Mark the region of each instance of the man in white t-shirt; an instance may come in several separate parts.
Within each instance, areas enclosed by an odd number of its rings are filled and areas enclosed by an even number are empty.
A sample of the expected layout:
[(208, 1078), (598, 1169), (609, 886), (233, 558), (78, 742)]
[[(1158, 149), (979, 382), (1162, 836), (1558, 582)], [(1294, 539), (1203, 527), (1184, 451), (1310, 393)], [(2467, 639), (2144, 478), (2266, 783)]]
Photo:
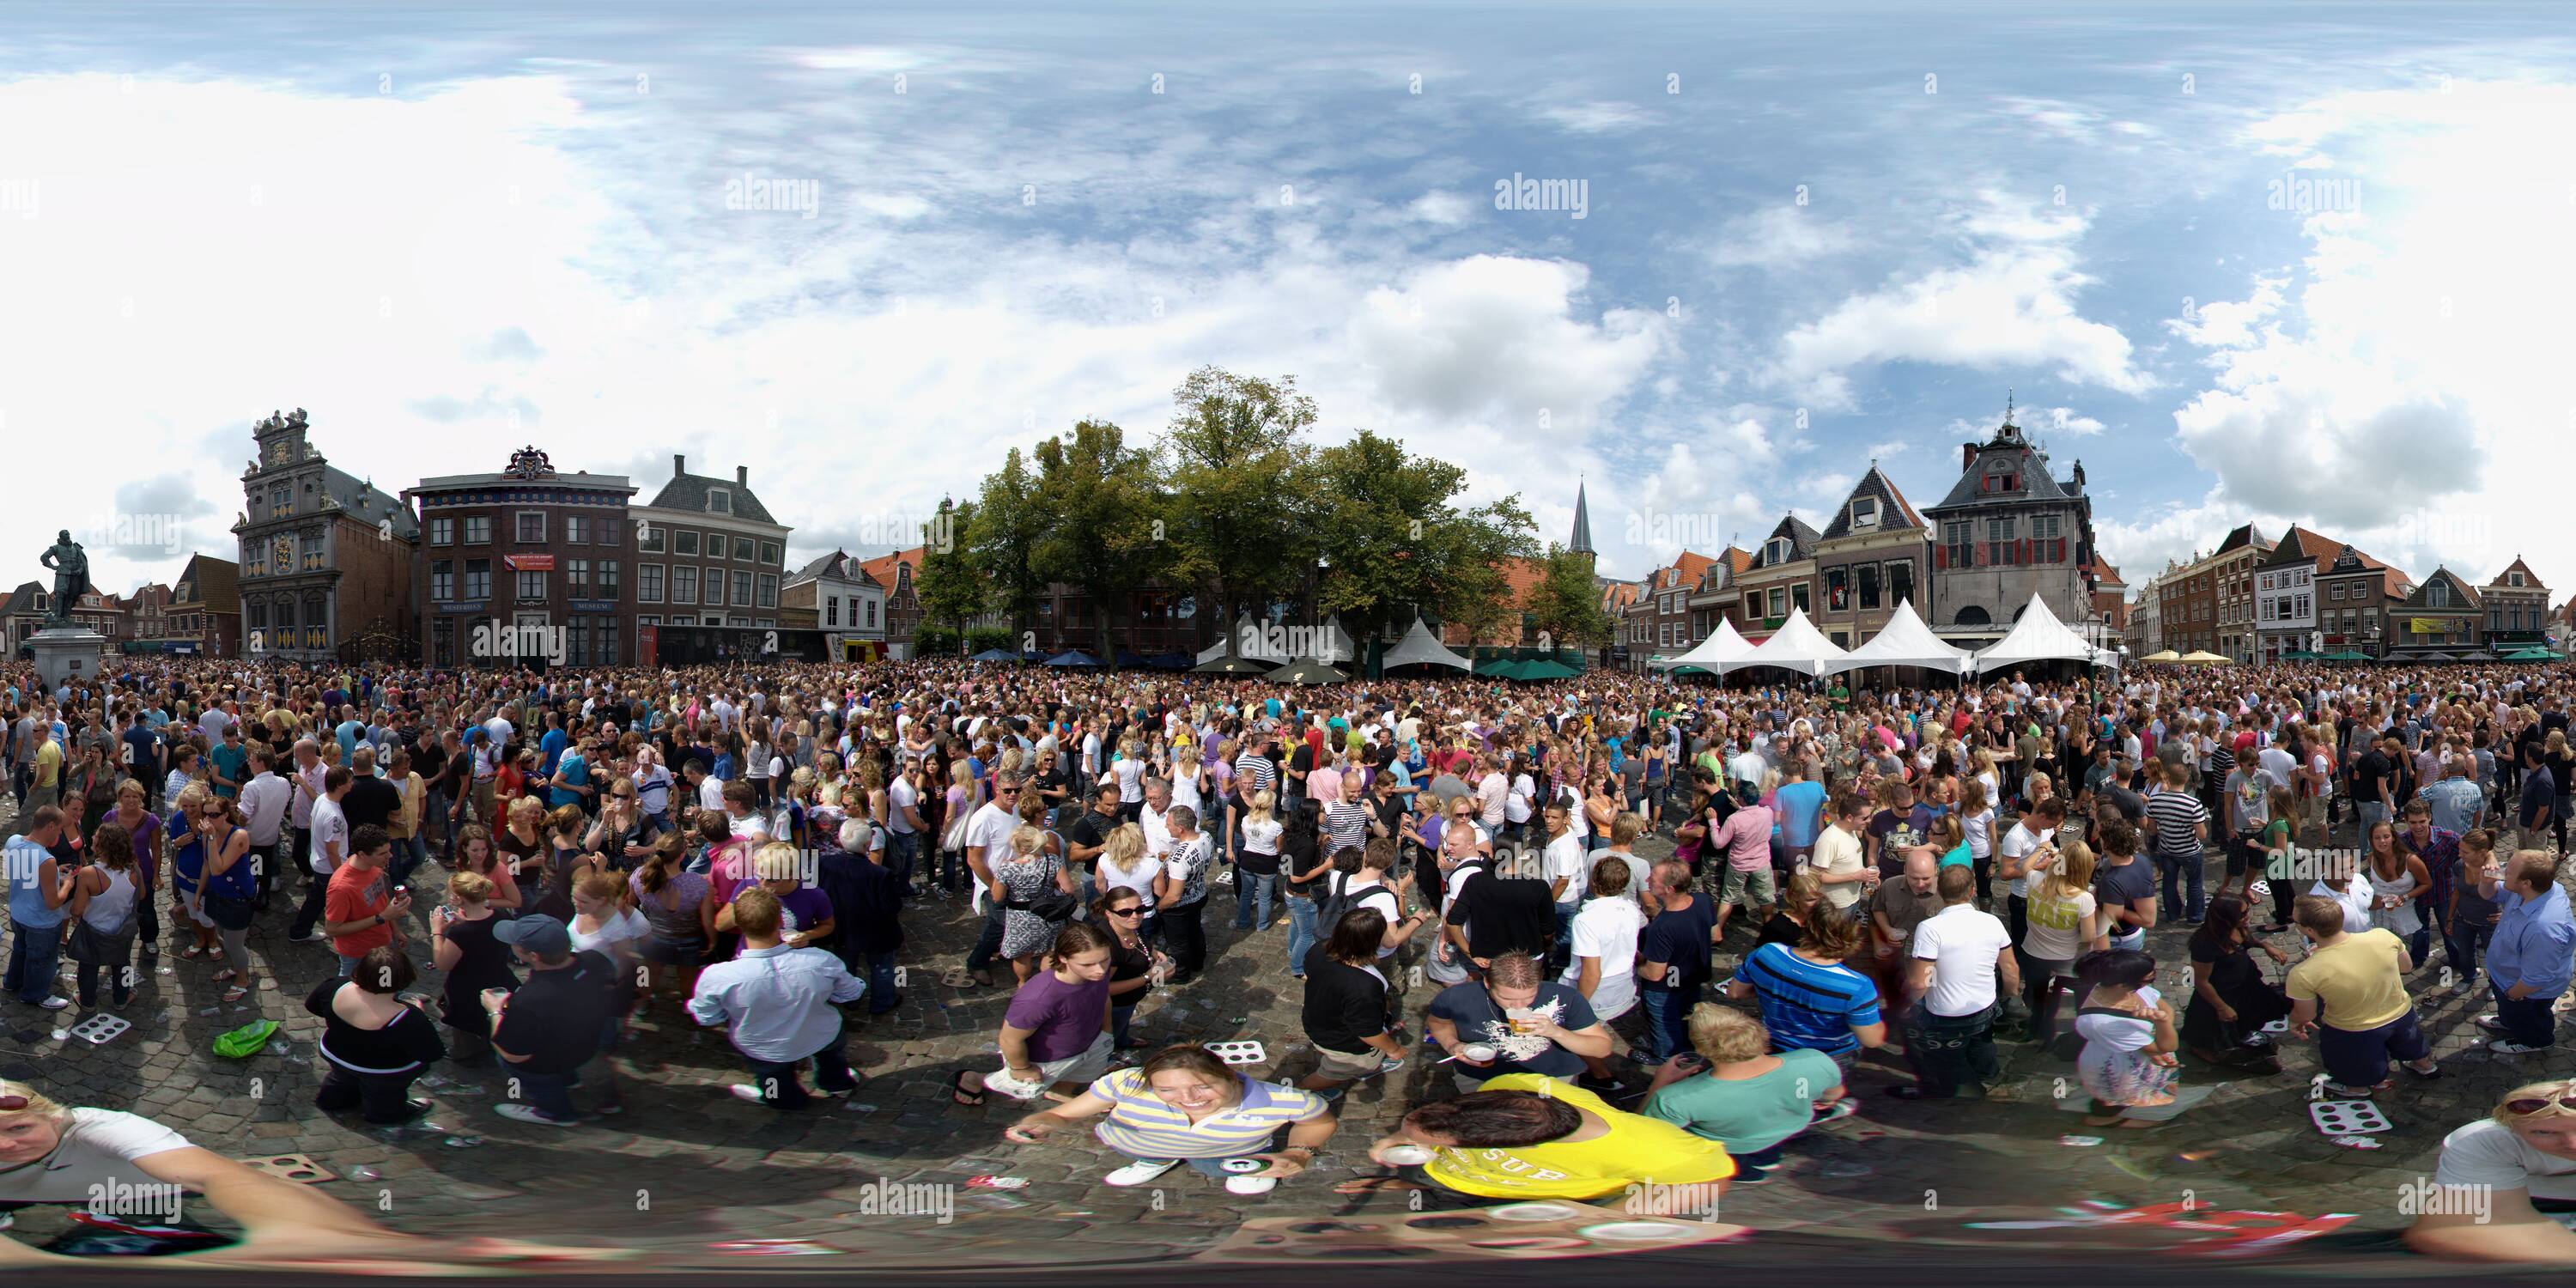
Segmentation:
[(1830, 804), (1831, 821), (1820, 831), (1805, 866), (1818, 874), (1823, 894), (1831, 907), (1839, 910), (1852, 908), (1875, 889), (1880, 873), (1867, 862), (1865, 848), (1860, 838), (1868, 814), (1865, 800), (1856, 792), (1846, 790)]
[(991, 986), (989, 964), (1002, 945), (1005, 916), (1004, 900), (995, 895), (991, 861), (1009, 854), (1011, 833), (1019, 826), (1016, 811), (1019, 793), (1024, 789), (1024, 777), (1017, 772), (997, 777), (993, 797), (969, 817), (963, 850), (974, 881), (982, 888), (986, 907), (985, 925), (966, 962), (966, 973), (978, 986)]
[(312, 878), (288, 938), (291, 943), (314, 943), (324, 939), (315, 928), (323, 913), (330, 876), (349, 856), (350, 828), (341, 804), (354, 780), (348, 767), (334, 767), (325, 770), (323, 794), (312, 802), (310, 813), (311, 835), (308, 863)]
[(1941, 869), (1937, 887), (1945, 905), (1942, 911), (1918, 924), (1911, 939), (1906, 989), (1905, 1050), (1919, 1081), (1887, 1088), (1889, 1094), (1902, 1099), (1981, 1098), (2000, 1072), (1992, 1035), (1999, 991), (2018, 993), (2021, 981), (2011, 939), (2001, 920), (1974, 908), (1975, 880), (1971, 867), (1956, 865)]
[(1173, 839), (1164, 818), (1173, 806), (1170, 784), (1159, 778), (1147, 778), (1142, 786), (1144, 800), (1139, 813), (1139, 827), (1143, 834), (1148, 855), (1158, 859), (1166, 858), (1173, 850)]
[(1651, 873), (1652, 863), (1633, 853), (1633, 844), (1647, 830), (1644, 816), (1624, 811), (1615, 818), (1610, 830), (1611, 844), (1596, 857), (1620, 859), (1629, 869), (1629, 881), (1620, 896), (1634, 903), (1642, 903), (1642, 894)]
[(2066, 816), (2063, 798), (2051, 795), (2023, 813), (1996, 846), (2000, 873), (2008, 879), (2008, 930), (2015, 944), (2021, 943), (2027, 930), (2027, 899), (2033, 874), (2044, 869), (2048, 858), (2040, 853), (2045, 846), (2053, 851), (2055, 837)]
[(1572, 833), (1568, 803), (1561, 799), (1547, 803), (1542, 814), (1547, 839), (1543, 853), (1544, 863), (1543, 878), (1550, 883), (1555, 903), (1555, 938), (1552, 950), (1551, 969), (1562, 968), (1564, 955), (1570, 950), (1570, 926), (1589, 891), (1589, 866), (1583, 840)]

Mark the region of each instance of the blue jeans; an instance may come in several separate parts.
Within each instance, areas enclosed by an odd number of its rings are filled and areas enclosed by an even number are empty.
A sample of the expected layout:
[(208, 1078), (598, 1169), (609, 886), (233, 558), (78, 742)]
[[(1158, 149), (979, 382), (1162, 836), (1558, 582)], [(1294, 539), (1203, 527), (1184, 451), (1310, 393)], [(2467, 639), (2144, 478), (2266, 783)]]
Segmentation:
[(1000, 903), (988, 902), (985, 924), (966, 962), (966, 969), (971, 972), (987, 969), (1003, 945), (1006, 917), (1006, 911)]
[(887, 869), (896, 879), (904, 892), (908, 893), (912, 890), (914, 872), (919, 853), (921, 836), (918, 832), (896, 832), (889, 829), (887, 833)]
[(2497, 1016), (2506, 1026), (2506, 1036), (2510, 1041), (2524, 1046), (2545, 1047), (2552, 1045), (2556, 1026), (2553, 1009), (2554, 995), (2537, 995), (2517, 1000), (2509, 996), (2507, 986), (2498, 984), (2491, 978), (2490, 989)]
[(2445, 937), (2448, 966), (2462, 983), (2476, 970), (2492, 937), (2494, 926), (2486, 923), (2470, 924), (2470, 916), (2464, 913), (2454, 919), (2450, 930)]
[(543, 1074), (510, 1069), (504, 1061), (504, 1072), (517, 1081), (524, 1100), (545, 1117), (560, 1122), (577, 1121), (581, 1116), (571, 1098), (570, 1091), (578, 1079), (578, 1070), (557, 1074)]
[(1309, 896), (1290, 894), (1285, 897), (1289, 920), (1288, 952), (1290, 972), (1302, 978), (1306, 956), (1318, 941), (1316, 925), (1316, 902)]
[(1638, 995), (1645, 1022), (1645, 1045), (1641, 1050), (1641, 1059), (1650, 1064), (1661, 1064), (1672, 1056), (1690, 1049), (1686, 1019), (1690, 1011), (1701, 999), (1701, 989), (1694, 987), (1674, 990), (1641, 987)]
[(392, 862), (390, 872), (390, 884), (397, 886), (405, 884), (416, 869), (428, 861), (428, 853), (425, 838), (416, 831), (410, 838), (393, 838)]
[(1948, 1017), (1936, 1015), (1919, 1003), (1909, 1009), (1904, 1026), (1905, 1053), (1922, 1090), (1930, 1096), (1983, 1096), (1987, 1085), (1999, 1079), (2000, 1069), (1993, 1039), (1993, 1023), (1998, 1008), (1991, 1006), (1971, 1015)]
[(1559, 903), (1554, 906), (1555, 937), (1551, 949), (1551, 965), (1560, 965), (1570, 958), (1570, 924), (1581, 908), (1580, 900), (1569, 903)]
[[(761, 1090), (764, 1104), (780, 1109), (803, 1108), (812, 1098), (798, 1076), (804, 1060), (773, 1062), (751, 1058), (746, 1053), (745, 1058), (755, 1086)], [(841, 1030), (810, 1057), (814, 1063), (817, 1088), (827, 1092), (840, 1092), (854, 1089), (857, 1081), (846, 1060), (846, 1030)]]
[[(2205, 913), (2204, 883), (2206, 866), (2200, 852), (2196, 850), (2186, 856), (2159, 852), (2154, 857), (2160, 879), (2159, 914), (2161, 920), (2200, 919)], [(2187, 912), (2184, 893), (2186, 887), (2188, 892)]]
[(10, 992), (29, 1004), (42, 1003), (53, 995), (63, 936), (63, 922), (47, 927), (15, 926), (5, 980), (0, 980), (0, 991)]
[(1138, 1004), (1133, 1002), (1121, 1005), (1113, 1001), (1111, 1012), (1113, 1043), (1121, 1047), (1129, 1042), (1131, 1021)]
[[(1279, 878), (1277, 874), (1261, 875), (1248, 872), (1238, 865), (1236, 872), (1238, 914), (1234, 925), (1236, 929), (1268, 928), (1275, 916), (1276, 894)], [(1256, 902), (1258, 906), (1258, 920), (1254, 920)]]
[(895, 1009), (897, 994), (895, 952), (887, 951), (866, 954), (871, 1015), (881, 1015)]

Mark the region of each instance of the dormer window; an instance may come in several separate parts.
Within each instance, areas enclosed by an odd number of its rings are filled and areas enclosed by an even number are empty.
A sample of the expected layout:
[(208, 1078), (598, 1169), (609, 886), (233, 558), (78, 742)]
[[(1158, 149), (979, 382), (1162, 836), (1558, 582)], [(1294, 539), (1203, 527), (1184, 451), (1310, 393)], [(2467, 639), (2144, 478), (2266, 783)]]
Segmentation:
[(707, 508), (710, 513), (729, 514), (733, 512), (731, 503), (730, 490), (722, 487), (709, 487), (707, 494)]
[(2428, 587), (2427, 604), (2433, 608), (2446, 608), (2449, 604), (2448, 588), (2446, 584), (2437, 582)]
[(1854, 528), (1864, 528), (1876, 526), (1879, 520), (1879, 502), (1875, 497), (1856, 498), (1851, 504), (1850, 519), (1850, 526)]
[(2518, 588), (2525, 586), (2524, 574), (2519, 571), (2514, 571), (2509, 574), (2509, 585)]
[(1790, 558), (1793, 542), (1788, 537), (1775, 537), (1766, 542), (1765, 551), (1765, 565), (1775, 565), (1787, 562)]

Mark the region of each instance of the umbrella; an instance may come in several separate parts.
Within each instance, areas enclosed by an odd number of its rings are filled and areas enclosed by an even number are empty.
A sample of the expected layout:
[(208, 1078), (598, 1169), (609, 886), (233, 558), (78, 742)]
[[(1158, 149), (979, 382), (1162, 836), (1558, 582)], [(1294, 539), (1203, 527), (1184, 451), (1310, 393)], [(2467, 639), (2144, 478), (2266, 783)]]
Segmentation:
[(2140, 660), (2144, 662), (2153, 663), (2170, 663), (2180, 661), (2182, 657), (2175, 650), (2168, 648)]
[(1291, 684), (1327, 684), (1344, 682), (1349, 678), (1344, 672), (1314, 659), (1302, 659), (1269, 673), (1268, 678), (1277, 682)]
[(1101, 664), (1089, 655), (1078, 650), (1072, 650), (1047, 659), (1045, 664), (1054, 667), (1097, 667)]
[(2369, 655), (2357, 651), (2349, 650), (2344, 650), (2331, 653), (2325, 655), (2326, 660), (2347, 661), (2369, 661)]
[(2222, 664), (2230, 662), (2228, 658), (2204, 651), (2195, 651), (2178, 658), (2179, 662), (2198, 664)]
[(993, 662), (1000, 661), (1015, 662), (1023, 660), (1020, 654), (997, 649), (989, 649), (974, 655), (970, 660), (978, 662)]
[(1161, 669), (1172, 670), (1187, 670), (1193, 665), (1194, 659), (1193, 655), (1183, 652), (1178, 652), (1154, 656), (1148, 660), (1148, 665)]
[(1126, 669), (1140, 668), (1149, 665), (1148, 660), (1144, 655), (1128, 650), (1121, 650), (1116, 655), (1117, 666)]
[(2464, 654), (2461, 660), (2469, 662), (2492, 662), (2498, 660), (2494, 654), (2482, 650)]
[(2410, 660), (2421, 662), (2454, 662), (2461, 659), (2447, 652), (2435, 651), (2420, 655)]
[(1554, 660), (1541, 659), (1524, 662), (1518, 669), (1517, 679), (1533, 681), (1573, 678), (1580, 673)]
[(2515, 662), (2553, 662), (2562, 659), (2545, 649), (2530, 646), (2504, 655), (2501, 660)]
[(1493, 658), (1477, 665), (1474, 671), (1476, 675), (1492, 678), (1518, 678), (1520, 662), (1509, 658)]
[(1250, 658), (1239, 656), (1226, 656), (1190, 668), (1192, 673), (1228, 675), (1265, 675), (1272, 669), (1269, 664)]
[(1712, 675), (1716, 673), (1705, 667), (1694, 665), (1686, 665), (1672, 668), (1668, 673), (1674, 676), (1689, 675)]

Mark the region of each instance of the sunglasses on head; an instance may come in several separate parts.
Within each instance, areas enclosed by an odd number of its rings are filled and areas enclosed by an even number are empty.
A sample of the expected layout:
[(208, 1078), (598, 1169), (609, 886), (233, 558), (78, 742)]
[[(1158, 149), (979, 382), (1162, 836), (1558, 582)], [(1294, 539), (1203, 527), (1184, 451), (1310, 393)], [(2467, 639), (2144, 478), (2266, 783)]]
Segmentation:
[(10, 1095), (0, 1095), (0, 1112), (18, 1111), (28, 1108), (32, 1102), (27, 1096), (12, 1094)]
[[(2561, 1112), (2576, 1113), (2576, 1095), (2564, 1095), (2553, 1099), (2533, 1098), (2516, 1099), (2505, 1102), (2504, 1108), (2509, 1112), (2518, 1115), (2532, 1115), (2555, 1109)], [(5, 1107), (5, 1101), (0, 1101), (0, 1107)]]

